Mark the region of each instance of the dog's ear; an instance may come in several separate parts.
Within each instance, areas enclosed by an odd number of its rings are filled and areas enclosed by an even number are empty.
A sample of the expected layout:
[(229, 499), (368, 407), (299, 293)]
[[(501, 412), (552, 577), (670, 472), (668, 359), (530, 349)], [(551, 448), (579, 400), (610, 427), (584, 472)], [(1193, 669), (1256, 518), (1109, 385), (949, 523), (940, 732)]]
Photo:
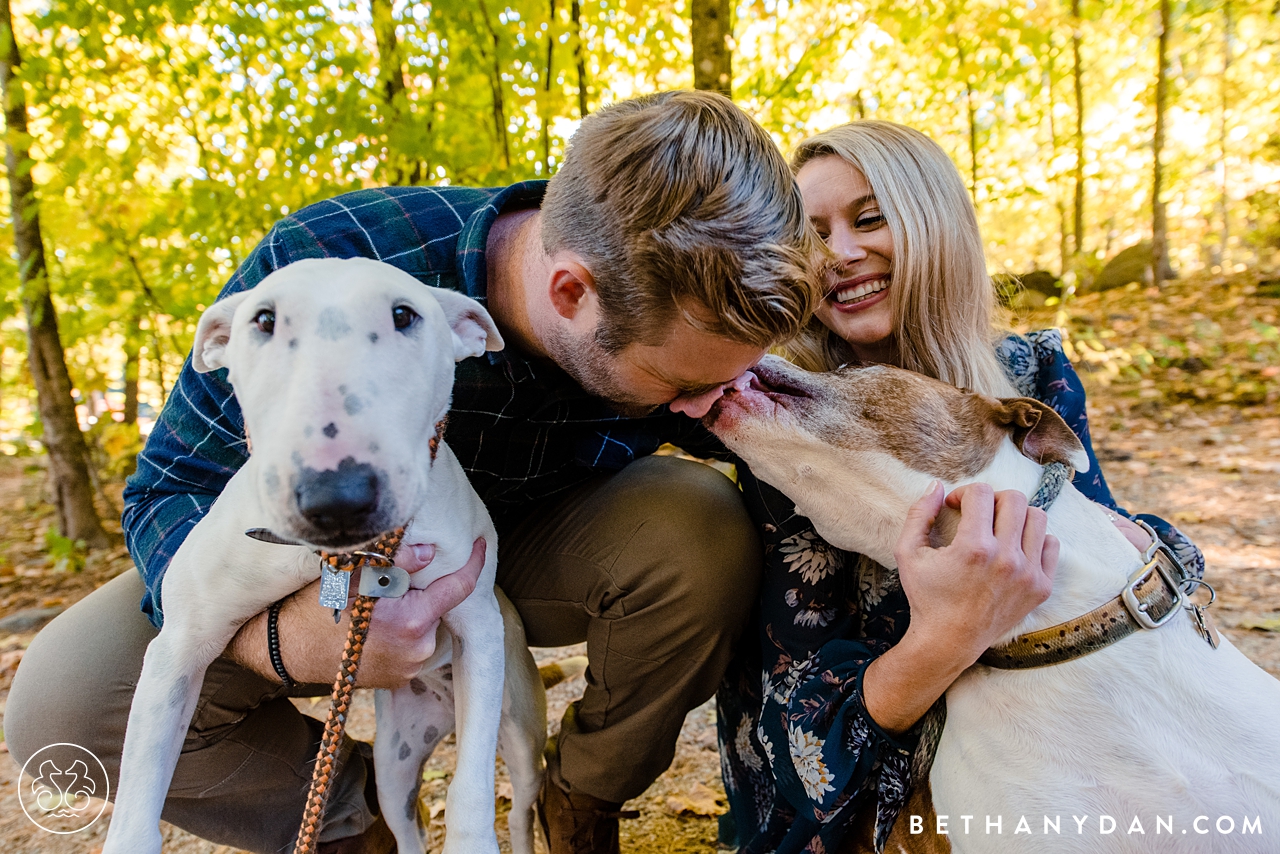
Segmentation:
[(192, 366), (199, 373), (205, 373), (227, 366), (225, 362), (226, 350), (230, 337), (233, 316), (240, 303), (251, 293), (246, 290), (218, 301), (203, 313), (199, 322), (191, 355)]
[(1010, 432), (1013, 441), (1024, 455), (1040, 464), (1060, 462), (1070, 466), (1078, 473), (1089, 470), (1089, 460), (1081, 442), (1062, 418), (1048, 405), (1030, 398), (1001, 399), (993, 412), (998, 424)]
[(455, 361), (461, 361), (467, 358), (480, 355), (487, 351), (500, 351), (504, 346), (504, 342), (487, 310), (478, 302), (462, 294), (446, 289), (432, 288), (433, 295), (443, 310), (453, 334)]

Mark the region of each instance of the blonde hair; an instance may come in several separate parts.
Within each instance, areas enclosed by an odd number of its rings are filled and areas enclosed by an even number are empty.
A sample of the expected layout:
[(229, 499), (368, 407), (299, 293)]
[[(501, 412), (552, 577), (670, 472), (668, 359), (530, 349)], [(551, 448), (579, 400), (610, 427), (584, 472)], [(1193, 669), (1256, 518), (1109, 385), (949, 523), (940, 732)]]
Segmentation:
[[(938, 144), (914, 129), (886, 121), (866, 120), (845, 124), (806, 139), (791, 156), (793, 172), (819, 157), (836, 156), (860, 171), (870, 185), (893, 239), (891, 307), (899, 366), (962, 387), (1003, 398), (1016, 394), (994, 354), (994, 341), (1001, 333), (993, 285), (987, 273), (983, 245), (974, 209), (954, 164)], [(814, 317), (799, 336), (785, 345), (786, 355), (809, 370), (829, 370), (854, 359), (850, 346)]]
[(550, 180), (542, 206), (542, 241), (547, 253), (566, 248), (580, 256), (594, 278), (603, 316), (595, 338), (606, 351), (616, 352), (633, 342), (661, 345), (675, 317), (681, 315), (703, 331), (766, 348), (799, 333), (822, 298), (821, 245), (806, 219), (800, 194), (786, 160), (763, 129), (725, 97), (710, 92), (670, 91), (616, 103), (586, 117), (573, 137), (560, 170)]

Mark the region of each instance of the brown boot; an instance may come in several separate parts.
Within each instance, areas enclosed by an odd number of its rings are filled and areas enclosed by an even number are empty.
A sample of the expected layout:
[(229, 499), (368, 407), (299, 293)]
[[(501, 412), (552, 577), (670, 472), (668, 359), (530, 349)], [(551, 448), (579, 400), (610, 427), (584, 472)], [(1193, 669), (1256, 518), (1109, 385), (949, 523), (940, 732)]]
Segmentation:
[(397, 848), (395, 839), (383, 817), (379, 815), (374, 822), (361, 834), (320, 843), (317, 847), (317, 854), (395, 854)]
[(550, 854), (620, 854), (619, 818), (639, 818), (639, 811), (622, 811), (622, 804), (603, 801), (580, 792), (564, 792), (547, 774), (537, 799), (538, 816), (549, 847)]

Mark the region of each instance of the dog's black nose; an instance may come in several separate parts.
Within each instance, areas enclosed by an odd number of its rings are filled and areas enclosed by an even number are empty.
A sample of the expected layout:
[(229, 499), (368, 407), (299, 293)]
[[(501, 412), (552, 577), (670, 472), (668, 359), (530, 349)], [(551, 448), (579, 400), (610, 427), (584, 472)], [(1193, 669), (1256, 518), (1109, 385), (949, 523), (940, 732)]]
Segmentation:
[(300, 513), (310, 522), (320, 528), (331, 530), (356, 531), (364, 529), (377, 509), (378, 499), (378, 475), (368, 463), (359, 463), (349, 457), (340, 462), (336, 470), (317, 471), (313, 469), (304, 469), (296, 488), (296, 496)]

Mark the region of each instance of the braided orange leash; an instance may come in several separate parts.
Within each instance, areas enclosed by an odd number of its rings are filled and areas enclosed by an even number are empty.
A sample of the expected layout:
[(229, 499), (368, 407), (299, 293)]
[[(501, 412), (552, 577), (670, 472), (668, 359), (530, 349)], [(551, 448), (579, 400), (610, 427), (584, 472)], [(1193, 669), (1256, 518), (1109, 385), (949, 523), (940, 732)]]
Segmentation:
[[(338, 674), (332, 689), (331, 704), (314, 768), (313, 775), (294, 854), (314, 854), (317, 847), (331, 781), (336, 768), (337, 752), (343, 736), (356, 682), (356, 676), (376, 597), (358, 594), (352, 606), (351, 620)], [(350, 572), (371, 563), (390, 563), (403, 538), (404, 527), (384, 536), (367, 551), (343, 555), (321, 553), (321, 561), (337, 571)]]

